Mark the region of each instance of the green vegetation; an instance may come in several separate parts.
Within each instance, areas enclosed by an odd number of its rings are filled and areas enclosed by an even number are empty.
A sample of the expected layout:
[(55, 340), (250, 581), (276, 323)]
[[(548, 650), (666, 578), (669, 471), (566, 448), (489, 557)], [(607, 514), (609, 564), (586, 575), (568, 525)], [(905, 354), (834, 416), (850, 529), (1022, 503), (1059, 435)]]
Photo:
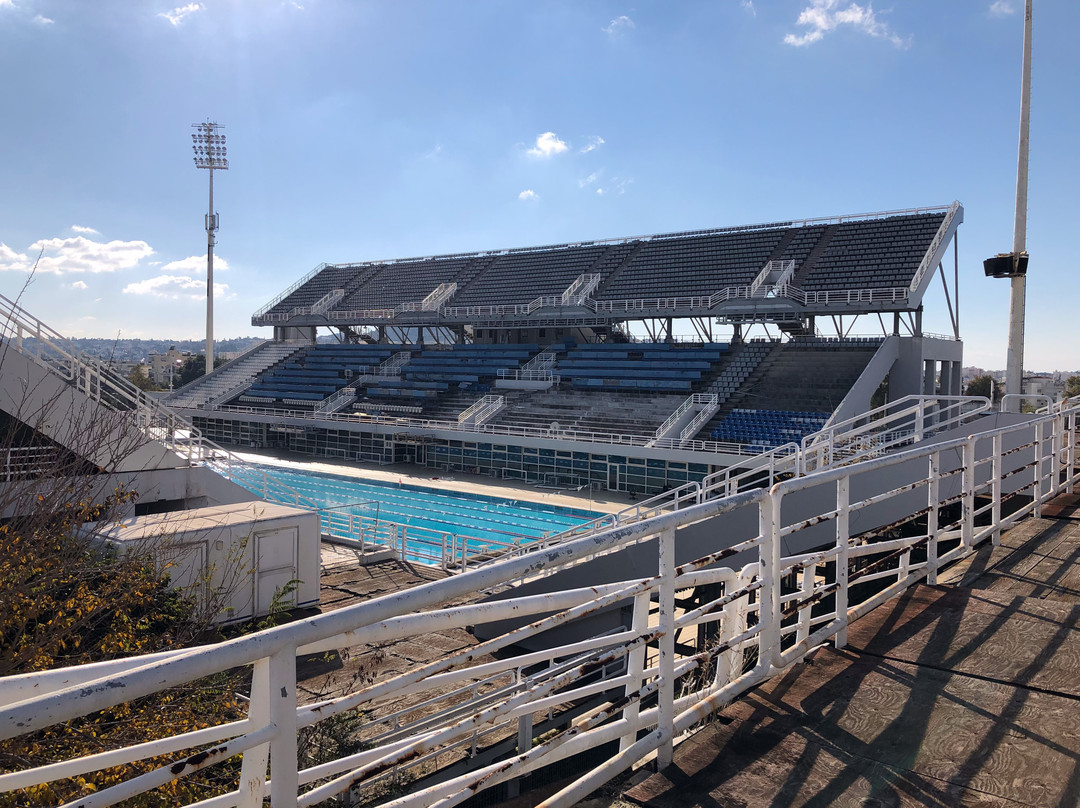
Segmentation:
[(965, 391), (965, 395), (972, 396), (979, 396), (987, 398), (995, 403), (1000, 401), (1003, 392), (1000, 384), (996, 383), (990, 375), (983, 375), (975, 378), (969, 383)]

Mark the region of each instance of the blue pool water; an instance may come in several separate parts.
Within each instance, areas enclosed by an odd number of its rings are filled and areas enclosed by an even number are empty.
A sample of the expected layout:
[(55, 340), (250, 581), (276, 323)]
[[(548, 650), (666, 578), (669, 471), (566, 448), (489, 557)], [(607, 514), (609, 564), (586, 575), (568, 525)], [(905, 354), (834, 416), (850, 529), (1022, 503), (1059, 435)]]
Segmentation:
[(604, 515), (603, 513), (531, 502), (389, 482), (369, 481), (318, 472), (272, 466), (258, 467), (323, 508), (414, 528), (468, 537), (471, 551), (486, 543), (524, 543), (552, 535)]

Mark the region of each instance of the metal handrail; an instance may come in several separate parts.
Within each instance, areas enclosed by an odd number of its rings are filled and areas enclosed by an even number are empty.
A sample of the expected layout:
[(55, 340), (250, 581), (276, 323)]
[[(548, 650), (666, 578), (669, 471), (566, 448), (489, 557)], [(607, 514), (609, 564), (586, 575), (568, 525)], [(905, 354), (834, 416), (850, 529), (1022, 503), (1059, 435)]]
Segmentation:
[[(63, 336), (4, 296), (0, 294), (0, 332), (9, 346), (47, 370), (54, 373), (100, 405), (108, 406), (112, 409), (130, 409), (135, 426), (149, 439), (160, 443), (191, 466), (202, 464), (210, 467), (223, 476), (241, 484), (249, 490), (261, 490), (265, 499), (315, 509), (315, 504), (274, 478), (252, 469), (237, 456), (205, 438), (192, 423), (133, 385), (129, 380), (114, 372), (106, 363), (83, 354)], [(36, 353), (24, 347), (25, 334), (35, 338)], [(51, 352), (46, 356), (41, 355), (44, 348)]]
[[(615, 742), (622, 748), (546, 800), (554, 808), (569, 807), (628, 766), (655, 755), (659, 769), (670, 763), (676, 738), (770, 677), (782, 675), (825, 641), (843, 649), (850, 623), (922, 582), (936, 583), (939, 570), (973, 552), (1080, 481), (1077, 449), (1079, 409), (1075, 407), (1030, 421), (805, 476), (605, 529), (564, 542), (558, 553), (526, 553), (446, 578), (210, 646), (0, 680), (0, 738), (15, 737), (229, 669), (253, 667), (248, 718), (187, 734), (140, 743), (109, 753), (111, 766), (209, 744), (222, 745), (161, 768), (153, 775), (94, 793), (95, 804), (109, 805), (242, 752), (244, 783), (215, 805), (258, 805), (268, 795), (274, 805), (312, 806), (352, 787), (378, 786), (410, 765), (468, 741), (486, 726), (497, 725), (520, 742), (517, 755), (446, 778), (433, 778), (409, 794), (390, 797), (395, 808), (453, 804), (508, 779)], [(298, 703), (295, 684), (295, 656), (414, 638), (442, 630), (494, 624), (511, 621), (485, 641), (312, 705)], [(375, 717), (363, 751), (301, 770), (297, 767), (297, 730), (354, 710)], [(517, 595), (512, 585), (604, 557), (644, 541), (653, 542), (656, 565), (643, 574), (628, 566), (624, 581), (558, 586), (540, 594)], [(928, 509), (936, 518), (913, 536), (866, 538), (852, 525), (872, 517), (879, 503), (907, 504), (912, 517)], [(681, 528), (727, 517), (751, 527), (734, 539), (713, 541), (689, 559), (676, 556)], [(99, 755), (0, 775), (0, 789), (22, 788), (91, 771), (101, 759)], [(533, 741), (530, 730), (535, 712), (572, 710), (573, 728)], [(517, 655), (497, 653), (565, 625), (570, 631), (536, 651)], [(709, 584), (720, 592), (698, 608), (677, 607), (676, 592)], [(598, 634), (585, 621), (625, 605), (629, 620)], [(718, 635), (686, 655), (677, 644), (706, 623)], [(1008, 515), (1000, 503), (1006, 479), (1030, 499)], [(528, 666), (543, 672), (504, 689), (496, 676)], [(425, 705), (412, 725), (401, 713), (404, 699)], [(504, 587), (505, 598), (476, 603), (476, 593)], [(812, 504), (804, 514), (780, 506), (796, 500)], [(943, 505), (960, 501), (956, 517), (943, 515)], [(723, 559), (742, 556), (742, 567), (721, 567)], [(817, 546), (813, 549), (784, 553), (791, 546)]]

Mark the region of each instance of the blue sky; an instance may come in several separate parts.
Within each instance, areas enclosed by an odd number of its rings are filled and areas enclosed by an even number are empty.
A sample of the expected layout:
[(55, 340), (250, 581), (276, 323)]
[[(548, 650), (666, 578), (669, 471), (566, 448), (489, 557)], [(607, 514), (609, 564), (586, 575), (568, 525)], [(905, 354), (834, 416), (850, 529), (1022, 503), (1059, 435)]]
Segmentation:
[[(944, 204), (959, 199), (967, 212), (961, 231), (961, 323), (967, 364), (1004, 368), (1009, 283), (983, 278), (981, 259), (1012, 248), (1023, 4), (1018, 0), (966, 0), (875, 5), (839, 0), (588, 1), (348, 2), (344, 0), (143, 0), (0, 0), (0, 102), (6, 112), (0, 138), (0, 291), (70, 336), (194, 338), (204, 330), (206, 174), (191, 162), (190, 124), (210, 118), (226, 126), (231, 168), (216, 175), (216, 205), (221, 217), (217, 266), (216, 336), (270, 333), (250, 326), (251, 312), (319, 263), (511, 247)], [(1032, 99), (1027, 368), (1080, 369), (1075, 328), (1068, 316), (1077, 303), (1080, 162), (1080, 6), (1036, 0)], [(939, 291), (927, 296), (926, 330), (948, 331), (945, 302)], [(25, 292), (26, 269), (44, 249), (38, 273)]]

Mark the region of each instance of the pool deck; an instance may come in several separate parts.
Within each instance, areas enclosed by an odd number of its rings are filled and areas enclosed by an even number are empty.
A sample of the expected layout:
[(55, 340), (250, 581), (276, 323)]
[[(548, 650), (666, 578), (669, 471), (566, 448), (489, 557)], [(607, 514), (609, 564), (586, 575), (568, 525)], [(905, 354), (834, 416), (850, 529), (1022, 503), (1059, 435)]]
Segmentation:
[(412, 464), (379, 465), (352, 461), (312, 461), (310, 456), (293, 453), (270, 454), (238, 451), (237, 456), (248, 462), (302, 470), (334, 474), (362, 480), (384, 483), (401, 483), (448, 491), (460, 492), (484, 496), (523, 500), (536, 503), (608, 513), (614, 513), (638, 502), (623, 492), (557, 489), (541, 488), (536, 485), (514, 480), (496, 480), (487, 476), (458, 473), (445, 473)]

